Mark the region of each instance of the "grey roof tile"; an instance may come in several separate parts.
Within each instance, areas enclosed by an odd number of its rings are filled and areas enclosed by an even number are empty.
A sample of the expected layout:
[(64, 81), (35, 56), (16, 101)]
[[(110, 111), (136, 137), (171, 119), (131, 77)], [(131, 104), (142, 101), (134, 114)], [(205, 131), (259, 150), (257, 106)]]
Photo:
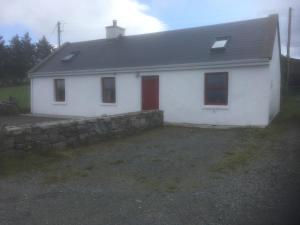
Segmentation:
[[(250, 59), (271, 58), (272, 54), (275, 35), (278, 23), (278, 17), (275, 15), (264, 18), (209, 26), (159, 32), (147, 34), (127, 36), (121, 37), (117, 39), (102, 39), (89, 41), (70, 43), (67, 44), (45, 62), (33, 69), (30, 73), (36, 73), (60, 71), (68, 71), (92, 69), (99, 69), (129, 67), (149, 66), (160, 65), (204, 62), (212, 62)], [(225, 50), (219, 51), (211, 51), (211, 47), (217, 37), (229, 36), (230, 38)], [(80, 52), (72, 61), (62, 63), (61, 59), (72, 52)]]

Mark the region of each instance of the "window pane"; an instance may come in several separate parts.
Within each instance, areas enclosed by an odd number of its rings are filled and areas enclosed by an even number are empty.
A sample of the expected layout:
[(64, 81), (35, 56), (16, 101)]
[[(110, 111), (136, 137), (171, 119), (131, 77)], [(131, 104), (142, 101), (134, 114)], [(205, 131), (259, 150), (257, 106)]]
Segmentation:
[(206, 102), (211, 105), (226, 105), (227, 103), (227, 90), (218, 89), (212, 90), (214, 89), (207, 91), (206, 96)]
[(65, 80), (63, 79), (55, 79), (55, 101), (60, 102), (64, 102), (65, 100)]
[(223, 40), (216, 40), (212, 46), (213, 49), (220, 48), (224, 48), (226, 45), (228, 41), (229, 40), (225, 39)]
[(226, 73), (207, 73), (209, 74), (205, 74), (205, 104), (208, 105), (227, 105), (228, 101), (228, 74)]
[(220, 87), (222, 88), (226, 87), (227, 79), (227, 74), (206, 74), (206, 85), (210, 88), (216, 88)]
[(107, 78), (102, 78), (102, 99), (103, 103), (115, 103), (116, 99), (115, 94), (115, 78), (111, 77)]

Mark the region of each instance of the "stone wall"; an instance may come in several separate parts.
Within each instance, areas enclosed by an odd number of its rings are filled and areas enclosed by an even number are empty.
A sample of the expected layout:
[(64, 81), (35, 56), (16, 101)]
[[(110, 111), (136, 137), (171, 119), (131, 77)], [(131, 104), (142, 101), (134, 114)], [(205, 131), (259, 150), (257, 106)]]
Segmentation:
[(163, 111), (148, 111), (146, 112), (141, 112), (118, 115), (114, 116), (86, 119), (66, 120), (49, 122), (23, 127), (4, 127), (0, 132), (0, 150), (41, 150), (55, 148), (76, 147), (82, 145), (94, 143), (110, 138), (114, 136), (125, 135), (138, 132), (142, 130), (158, 127), (163, 125)]
[(16, 103), (8, 101), (4, 101), (0, 102), (0, 116), (15, 115), (19, 113), (19, 110), (17, 105), (16, 104)]

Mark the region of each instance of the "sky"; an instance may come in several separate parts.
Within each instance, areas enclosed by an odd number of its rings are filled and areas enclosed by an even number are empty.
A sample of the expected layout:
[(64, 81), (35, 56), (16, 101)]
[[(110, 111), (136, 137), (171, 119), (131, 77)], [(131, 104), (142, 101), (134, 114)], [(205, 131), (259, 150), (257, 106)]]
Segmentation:
[(113, 19), (117, 19), (120, 26), (126, 28), (126, 35), (145, 33), (177, 29), (222, 23), (268, 16), (269, 14), (278, 13), (280, 17), (280, 25), (282, 48), (282, 54), (286, 53), (288, 15), (288, 8), (293, 7), (291, 53), (292, 57), (300, 58), (300, 0), (186, 0), (74, 0), (0, 0), (0, 35), (8, 42), (16, 33), (22, 36), (25, 32), (29, 32), (34, 42), (45, 35), (52, 44), (57, 45), (57, 35), (55, 27), (57, 21), (61, 21), (63, 30), (62, 37), (63, 42), (70, 41), (68, 42), (80, 41), (103, 38), (105, 37), (105, 26), (111, 25)]

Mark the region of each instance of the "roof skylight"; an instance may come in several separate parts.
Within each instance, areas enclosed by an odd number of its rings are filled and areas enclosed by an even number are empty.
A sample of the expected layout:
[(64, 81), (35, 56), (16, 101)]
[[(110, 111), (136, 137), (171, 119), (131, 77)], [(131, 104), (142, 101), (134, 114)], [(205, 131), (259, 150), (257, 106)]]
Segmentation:
[(212, 49), (224, 49), (226, 46), (228, 42), (229, 38), (228, 37), (225, 37), (221, 38), (217, 38), (213, 44), (211, 48)]
[(77, 52), (72, 52), (65, 56), (60, 60), (63, 62), (67, 62), (72, 60), (75, 56), (79, 54), (79, 51), (75, 51)]

